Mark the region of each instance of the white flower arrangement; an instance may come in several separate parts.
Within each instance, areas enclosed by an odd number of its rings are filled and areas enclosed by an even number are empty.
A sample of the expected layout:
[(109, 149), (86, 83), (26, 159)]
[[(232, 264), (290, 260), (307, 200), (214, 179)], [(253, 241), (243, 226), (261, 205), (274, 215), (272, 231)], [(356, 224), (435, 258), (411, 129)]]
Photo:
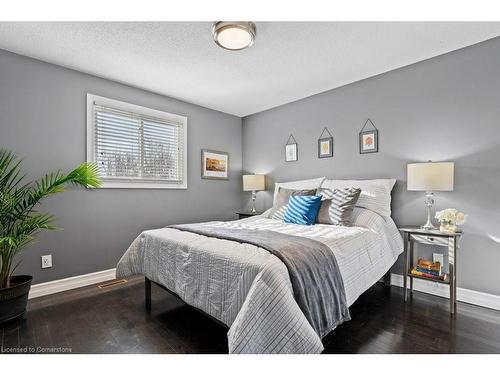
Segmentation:
[(449, 208), (444, 210), (436, 212), (435, 218), (438, 219), (442, 227), (450, 227), (450, 229), (454, 228), (458, 225), (463, 225), (467, 218), (466, 214), (455, 209)]

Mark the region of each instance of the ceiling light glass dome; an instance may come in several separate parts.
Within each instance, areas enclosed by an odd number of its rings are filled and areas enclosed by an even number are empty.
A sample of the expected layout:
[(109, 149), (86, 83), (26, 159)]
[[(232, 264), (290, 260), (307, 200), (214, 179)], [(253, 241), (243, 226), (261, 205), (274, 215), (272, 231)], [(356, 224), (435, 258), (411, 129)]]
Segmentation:
[(213, 24), (213, 37), (216, 44), (225, 49), (230, 50), (241, 50), (250, 47), (254, 42), (256, 35), (256, 27), (253, 22), (239, 21), (229, 22), (231, 21), (218, 21)]

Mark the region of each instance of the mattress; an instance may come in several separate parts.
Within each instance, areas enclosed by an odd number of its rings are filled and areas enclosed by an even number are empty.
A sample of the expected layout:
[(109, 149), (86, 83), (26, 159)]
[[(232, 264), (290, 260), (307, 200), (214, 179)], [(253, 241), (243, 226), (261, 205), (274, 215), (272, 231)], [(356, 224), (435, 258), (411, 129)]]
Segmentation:
[[(287, 269), (280, 260), (265, 250), (253, 245), (203, 236), (170, 228), (164, 228), (143, 232), (132, 244), (117, 265), (117, 277), (141, 274), (175, 292), (187, 303), (200, 309), (229, 326), (228, 339), (230, 353), (320, 353), (323, 349), (321, 339), (314, 331), (295, 302)], [(382, 277), (392, 266), (403, 249), (403, 241), (392, 219), (362, 208), (354, 208), (352, 227), (321, 225), (306, 226), (286, 223), (271, 219), (264, 215), (228, 222), (212, 222), (213, 226), (259, 230), (270, 230), (293, 235), (309, 237), (326, 244), (334, 253), (343, 279), (348, 306), (352, 304), (366, 290)]]

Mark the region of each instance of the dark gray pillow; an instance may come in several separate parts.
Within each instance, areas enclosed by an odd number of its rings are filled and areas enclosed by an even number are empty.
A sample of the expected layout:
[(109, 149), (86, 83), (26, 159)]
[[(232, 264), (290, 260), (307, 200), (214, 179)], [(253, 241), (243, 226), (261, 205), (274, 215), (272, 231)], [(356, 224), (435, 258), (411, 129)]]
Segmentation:
[(316, 222), (320, 224), (326, 224), (347, 226), (351, 226), (351, 218), (353, 209), (361, 193), (361, 189), (351, 187), (353, 188), (335, 189), (333, 190), (329, 189), (319, 188), (317, 193), (323, 196), (322, 201), (317, 217)]
[(305, 196), (316, 195), (317, 189), (300, 190), (288, 189), (280, 187), (278, 191), (277, 197), (269, 216), (270, 218), (282, 221), (285, 213), (287, 209), (288, 203), (291, 196), (301, 196), (301, 195)]

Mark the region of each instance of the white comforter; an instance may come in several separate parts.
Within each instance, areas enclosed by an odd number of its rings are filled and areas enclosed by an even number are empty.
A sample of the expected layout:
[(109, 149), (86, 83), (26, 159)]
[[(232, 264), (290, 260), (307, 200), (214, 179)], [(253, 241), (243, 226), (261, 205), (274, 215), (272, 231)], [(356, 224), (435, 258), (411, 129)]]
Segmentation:
[[(323, 349), (321, 339), (314, 331), (293, 298), (293, 292), (286, 267), (279, 259), (265, 250), (253, 245), (207, 237), (174, 229), (164, 228), (143, 232), (131, 245), (117, 266), (117, 277), (141, 274), (177, 293), (185, 302), (202, 310), (229, 326), (228, 341), (230, 353), (320, 353)], [(311, 237), (328, 245), (335, 255), (344, 283), (347, 300), (349, 306), (367, 289), (383, 276), (393, 264), (403, 249), (403, 241), (393, 221), (365, 209), (354, 208), (354, 227), (342, 227), (327, 225), (305, 226), (285, 223), (262, 216), (229, 222), (214, 222), (213, 225), (260, 230), (271, 230), (294, 235)]]

